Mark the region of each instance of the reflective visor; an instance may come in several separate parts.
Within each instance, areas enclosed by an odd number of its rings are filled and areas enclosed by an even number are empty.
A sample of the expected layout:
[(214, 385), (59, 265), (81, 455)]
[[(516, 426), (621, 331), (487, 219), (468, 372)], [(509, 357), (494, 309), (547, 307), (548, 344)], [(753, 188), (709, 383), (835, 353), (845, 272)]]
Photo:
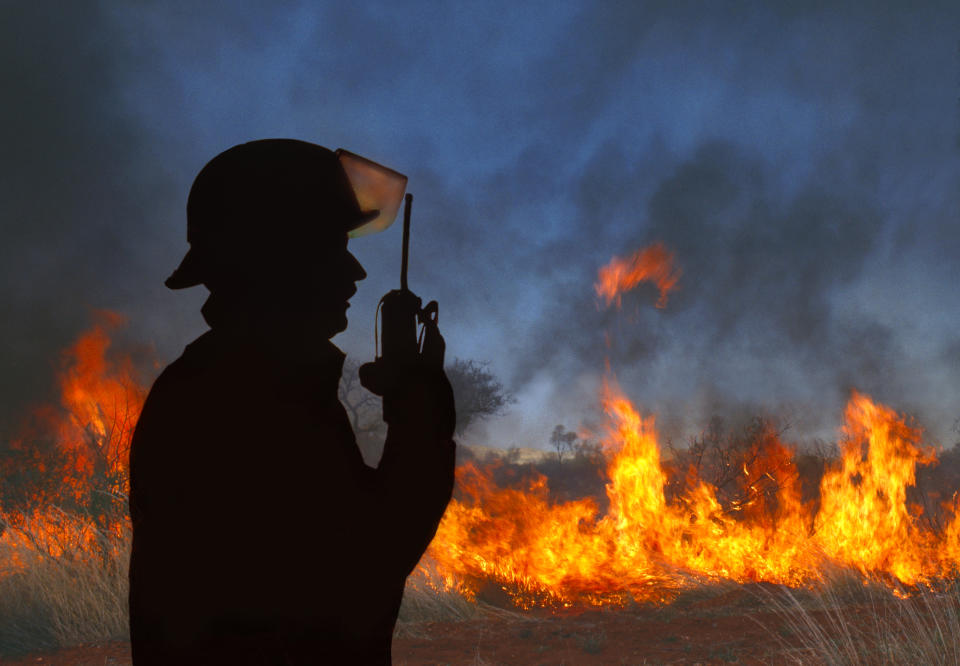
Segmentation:
[(336, 154), (349, 180), (361, 210), (370, 212), (374, 217), (349, 232), (349, 237), (353, 238), (379, 232), (390, 226), (396, 217), (402, 202), (408, 177), (389, 168), (343, 149), (337, 149)]

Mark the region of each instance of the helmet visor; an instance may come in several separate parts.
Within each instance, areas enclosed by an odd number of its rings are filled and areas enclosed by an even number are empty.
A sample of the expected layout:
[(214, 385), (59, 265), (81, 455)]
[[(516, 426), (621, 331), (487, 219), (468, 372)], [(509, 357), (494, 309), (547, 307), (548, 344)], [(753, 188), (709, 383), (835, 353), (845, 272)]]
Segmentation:
[(382, 231), (391, 225), (396, 217), (402, 202), (408, 177), (389, 168), (343, 149), (338, 149), (336, 153), (352, 187), (361, 211), (369, 211), (370, 219), (349, 232), (349, 237), (354, 238)]

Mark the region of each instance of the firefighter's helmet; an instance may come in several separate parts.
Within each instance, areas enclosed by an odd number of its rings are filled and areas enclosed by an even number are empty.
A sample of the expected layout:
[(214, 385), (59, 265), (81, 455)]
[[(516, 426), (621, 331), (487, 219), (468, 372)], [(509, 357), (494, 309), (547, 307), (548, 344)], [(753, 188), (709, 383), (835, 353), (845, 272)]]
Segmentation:
[(344, 150), (332, 151), (318, 145), (293, 139), (266, 139), (237, 145), (219, 154), (206, 164), (194, 180), (187, 201), (187, 239), (191, 247), (178, 267), (165, 283), (170, 289), (181, 289), (214, 280), (222, 273), (236, 267), (278, 259), (285, 248), (306, 247), (346, 235), (353, 237), (382, 230), (391, 224), (397, 213), (406, 185), (406, 176)]

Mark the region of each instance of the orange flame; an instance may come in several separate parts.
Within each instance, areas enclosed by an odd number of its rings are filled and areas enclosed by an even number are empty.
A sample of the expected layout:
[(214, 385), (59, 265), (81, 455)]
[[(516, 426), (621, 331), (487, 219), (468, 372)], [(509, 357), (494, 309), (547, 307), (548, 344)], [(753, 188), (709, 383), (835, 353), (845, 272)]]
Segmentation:
[(675, 289), (682, 272), (674, 264), (674, 255), (661, 243), (657, 243), (639, 250), (629, 257), (614, 257), (607, 265), (599, 268), (597, 281), (594, 286), (597, 296), (603, 298), (608, 306), (615, 301), (618, 308), (622, 304), (622, 294), (643, 282), (653, 282), (660, 292), (656, 307), (661, 309), (666, 307), (668, 293)]
[[(784, 482), (776, 523), (747, 522), (731, 517), (716, 499), (715, 490), (703, 481), (679, 501), (668, 504), (664, 490), (668, 477), (661, 464), (654, 418), (643, 416), (609, 383), (605, 384), (604, 406), (612, 422), (604, 446), (609, 453), (607, 494), (608, 508), (601, 517), (596, 501), (589, 499), (550, 504), (544, 479), (538, 479), (525, 490), (492, 487), (488, 476), (472, 467), (462, 469), (459, 479), (465, 498), (452, 501), (428, 554), (454, 579), (477, 581), (493, 578), (523, 607), (543, 604), (554, 605), (622, 603), (630, 599), (664, 601), (691, 579), (769, 580), (791, 584), (803, 582), (802, 557), (815, 558), (815, 553), (802, 553), (807, 531), (796, 485)], [(771, 455), (782, 455), (785, 450), (776, 439), (766, 442)]]
[(67, 417), (59, 421), (59, 443), (82, 452), (77, 463), (83, 465), (88, 476), (97, 465), (104, 466), (114, 482), (109, 490), (117, 494), (125, 494), (130, 440), (147, 393), (137, 380), (132, 361), (128, 355), (108, 358), (107, 353), (111, 343), (109, 331), (125, 324), (124, 318), (116, 313), (102, 311), (97, 313), (99, 321), (91, 330), (85, 333), (67, 350), (59, 381), (62, 405)]
[[(684, 471), (663, 460), (654, 416), (642, 415), (612, 381), (605, 382), (601, 397), (609, 421), (603, 440), (605, 492), (601, 496), (559, 501), (552, 497), (546, 476), (534, 474), (516, 488), (495, 483), (496, 468), (468, 464), (458, 468), (458, 495), (449, 506), (414, 584), (456, 590), (473, 597), (493, 587), (506, 592), (519, 607), (624, 604), (634, 601), (668, 602), (680, 589), (708, 580), (763, 581), (799, 586), (821, 578), (828, 562), (892, 584), (918, 585), (957, 575), (960, 559), (960, 497), (947, 504), (945, 527), (938, 531), (920, 521), (921, 511), (908, 502), (908, 490), (915, 484), (917, 466), (936, 463), (935, 451), (921, 444), (921, 429), (863, 394), (853, 393), (844, 414), (840, 458), (827, 468), (819, 485), (819, 501), (803, 503), (794, 450), (769, 429), (758, 431), (743, 459), (728, 463), (736, 493), (710, 484), (690, 467), (680, 491), (674, 490)], [(103, 553), (104, 544), (120, 544), (129, 529), (124, 503), (130, 436), (145, 395), (129, 358), (110, 353), (109, 331), (122, 323), (116, 316), (106, 315), (68, 350), (60, 376), (62, 408), (45, 410), (35, 437), (11, 443), (12, 463), (0, 463), (0, 573), (26, 566), (31, 554), (55, 558), (88, 557)], [(29, 494), (18, 498), (11, 483), (25, 466), (49, 482), (28, 486)], [(110, 510), (93, 512), (93, 498), (111, 497)]]
[(100, 554), (115, 547), (126, 528), (127, 469), (130, 440), (147, 392), (138, 381), (130, 357), (108, 354), (110, 343), (109, 332), (125, 323), (121, 316), (105, 311), (96, 313), (96, 324), (64, 352), (58, 379), (61, 396), (61, 406), (36, 409), (30, 433), (10, 443), (10, 457), (0, 462), (0, 488), (3, 500), (0, 504), (0, 572), (23, 567), (31, 556), (82, 558)]
[(821, 504), (816, 523), (817, 534), (826, 554), (866, 573), (884, 570), (906, 584), (916, 583), (938, 573), (930, 559), (937, 545), (933, 534), (921, 530), (915, 518), (907, 509), (906, 489), (915, 484), (915, 471), (918, 464), (927, 465), (937, 461), (933, 450), (919, 446), (920, 430), (910, 426), (889, 408), (874, 403), (864, 395), (854, 392), (846, 411), (845, 438), (842, 442), (842, 458), (838, 466), (824, 475), (821, 486)]
[(819, 513), (801, 502), (798, 478), (792, 466), (793, 451), (770, 432), (761, 434), (740, 480), (747, 491), (762, 478), (771, 479), (777, 489), (772, 501), (759, 494), (741, 505), (720, 503), (716, 488), (697, 478), (687, 492), (669, 502), (664, 491), (668, 477), (662, 466), (653, 417), (642, 417), (628, 400), (608, 383), (604, 390), (604, 405), (612, 423), (604, 444), (608, 455), (607, 511), (600, 516), (597, 503), (589, 499), (551, 504), (545, 479), (537, 478), (523, 490), (494, 487), (489, 474), (468, 465), (458, 474), (464, 497), (453, 501), (428, 552), (446, 578), (477, 593), (490, 578), (509, 593), (519, 606), (623, 603), (629, 601), (667, 600), (680, 588), (705, 580), (762, 581), (798, 586), (820, 579), (828, 559), (874, 578), (888, 576), (909, 586), (949, 575), (956, 569), (960, 520), (954, 517), (942, 536), (921, 527), (916, 513), (907, 509), (906, 491), (914, 482), (916, 465), (936, 462), (933, 450), (919, 446), (920, 432), (891, 410), (855, 392), (845, 412), (843, 459), (822, 478)]

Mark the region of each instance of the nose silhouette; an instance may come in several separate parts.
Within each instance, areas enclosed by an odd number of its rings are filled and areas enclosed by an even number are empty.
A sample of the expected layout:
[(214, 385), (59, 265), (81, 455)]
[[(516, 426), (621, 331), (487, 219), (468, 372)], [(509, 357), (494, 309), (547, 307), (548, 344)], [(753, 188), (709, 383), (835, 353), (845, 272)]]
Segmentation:
[(348, 252), (349, 259), (348, 264), (348, 272), (354, 282), (361, 281), (367, 277), (367, 273), (357, 259), (352, 253)]

